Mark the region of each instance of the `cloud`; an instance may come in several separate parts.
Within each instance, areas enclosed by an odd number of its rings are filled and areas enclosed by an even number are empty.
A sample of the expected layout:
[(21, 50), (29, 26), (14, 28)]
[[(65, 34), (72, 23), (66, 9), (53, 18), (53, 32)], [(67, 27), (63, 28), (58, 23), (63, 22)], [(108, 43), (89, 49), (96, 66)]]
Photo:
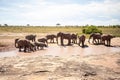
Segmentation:
[[(4, 15), (5, 13), (7, 17), (8, 20), (5, 21), (3, 17), (0, 16), (0, 19), (1, 21), (2, 19), (4, 23), (18, 24), (17, 23), (25, 24), (29, 24), (27, 23), (34, 25), (55, 25), (57, 23), (61, 23), (63, 25), (84, 25), (88, 24), (103, 25), (116, 24), (120, 24), (120, 10), (119, 5), (120, 7), (120, 1), (118, 0), (105, 0), (102, 2), (97, 2), (93, 1), (83, 5), (78, 3), (74, 3), (60, 4), (57, 2), (52, 2), (45, 0), (29, 0), (29, 2), (21, 3), (20, 2), (15, 4), (16, 3), (10, 5), (13, 5), (7, 8), (5, 7), (0, 8), (0, 11), (4, 12), (3, 13), (3, 14), (0, 13), (0, 15)], [(9, 16), (11, 16), (14, 18), (9, 18)]]

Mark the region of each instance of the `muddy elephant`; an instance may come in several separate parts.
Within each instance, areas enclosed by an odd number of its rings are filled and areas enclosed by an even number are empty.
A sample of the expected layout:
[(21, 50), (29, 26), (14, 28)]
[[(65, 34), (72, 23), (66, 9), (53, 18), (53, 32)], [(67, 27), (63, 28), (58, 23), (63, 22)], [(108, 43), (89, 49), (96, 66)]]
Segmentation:
[(15, 47), (18, 48), (19, 48), (19, 52), (21, 52), (21, 49), (24, 49), (24, 52), (26, 52), (29, 51), (27, 52), (33, 51), (37, 50), (36, 49), (34, 44), (27, 40), (25, 40), (15, 39)]
[(57, 36), (53, 34), (49, 35), (47, 35), (46, 38), (48, 40), (50, 40), (50, 43), (54, 43), (54, 38), (55, 40)]
[(71, 45), (71, 34), (67, 33), (66, 33), (61, 32), (57, 33), (57, 45), (58, 43), (58, 39), (60, 36), (61, 45), (64, 45), (64, 39), (67, 39), (68, 40), (68, 44), (66, 45)]
[(40, 50), (39, 49), (39, 48), (43, 49), (44, 47), (48, 47), (45, 43), (41, 42), (36, 42), (34, 43), (36, 47), (36, 49)]
[(78, 36), (79, 42), (78, 43), (79, 47), (82, 42), (82, 47), (86, 46), (85, 45), (84, 42), (85, 44), (85, 39), (86, 39), (85, 35), (80, 35), (82, 36)]
[(42, 42), (45, 43), (48, 47), (48, 43), (47, 38), (41, 38), (37, 40), (39, 41), (37, 42)]
[(29, 35), (28, 35), (24, 37), (28, 40), (32, 40), (30, 41), (35, 42), (36, 38), (36, 35), (31, 35), (33, 34)]
[(88, 41), (90, 44), (90, 39), (93, 38), (92, 43), (95, 44), (96, 43), (97, 44), (101, 43), (101, 34), (99, 33), (92, 33), (92, 35), (91, 33)]
[(71, 37), (72, 43), (77, 43), (77, 34), (71, 34)]
[[(101, 37), (102, 42), (104, 45), (109, 46), (111, 45), (111, 39), (115, 37), (116, 36), (114, 36), (110, 34), (103, 34)], [(105, 40), (107, 43), (105, 44)]]

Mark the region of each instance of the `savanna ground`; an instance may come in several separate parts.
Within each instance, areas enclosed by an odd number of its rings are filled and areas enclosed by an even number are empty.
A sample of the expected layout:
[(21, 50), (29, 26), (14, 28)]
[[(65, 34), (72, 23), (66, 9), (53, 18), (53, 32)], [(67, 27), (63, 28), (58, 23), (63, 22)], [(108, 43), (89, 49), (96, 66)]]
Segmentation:
[[(82, 56), (81, 54), (65, 56), (68, 54), (74, 54), (73, 48), (74, 48), (79, 51), (77, 52), (80, 53), (85, 50), (76, 45), (71, 48), (69, 47), (64, 48), (63, 46), (61, 50), (58, 52), (64, 56), (55, 55), (57, 56), (47, 55), (42, 55), (44, 56), (38, 55), (34, 56), (34, 54), (45, 54), (43, 50), (43, 53), (42, 50), (30, 53), (20, 53), (19, 52), (17, 56), (9, 57), (0, 57), (0, 80), (120, 80), (120, 51), (116, 52), (117, 51), (109, 53), (110, 52), (109, 50), (111, 47), (102, 46), (95, 48), (96, 46), (97, 45), (88, 44), (86, 40), (86, 43), (88, 46), (96, 49), (100, 49), (100, 51), (94, 51), (93, 53), (97, 54), (96, 55), (91, 54), (91, 55)], [(14, 39), (17, 38), (23, 38), (26, 36), (24, 35), (32, 34), (36, 34), (37, 36), (37, 38), (43, 37), (48, 34), (57, 34), (55, 33), (62, 31), (60, 32), (79, 33), (80, 36), (82, 33), (82, 28), (76, 27), (68, 27), (64, 28), (58, 27), (57, 28), (55, 27), (49, 28), (51, 27), (0, 27), (0, 49), (1, 53), (5, 51), (17, 50), (16, 49), (14, 46)], [(112, 45), (119, 49), (120, 45), (120, 37), (119, 39), (120, 33), (120, 28), (98, 28), (100, 29), (104, 32), (102, 33), (112, 34), (119, 37), (112, 39)], [(58, 48), (55, 47), (59, 47), (58, 45), (54, 44), (50, 44), (50, 46), (53, 46), (54, 50)], [(108, 51), (105, 52), (107, 53), (102, 54), (102, 51), (104, 51), (104, 49), (108, 49)], [(51, 48), (49, 47), (45, 49), (48, 50), (48, 53)], [(68, 49), (69, 51), (70, 52), (66, 52), (65, 49)], [(53, 54), (58, 51), (52, 51)], [(88, 39), (88, 37), (90, 35), (86, 35)], [(96, 53), (100, 53), (101, 50), (101, 54), (98, 54)], [(85, 52), (89, 52), (89, 49), (88, 51)], [(67, 53), (65, 54), (62, 53)], [(30, 55), (32, 56), (27, 56)]]

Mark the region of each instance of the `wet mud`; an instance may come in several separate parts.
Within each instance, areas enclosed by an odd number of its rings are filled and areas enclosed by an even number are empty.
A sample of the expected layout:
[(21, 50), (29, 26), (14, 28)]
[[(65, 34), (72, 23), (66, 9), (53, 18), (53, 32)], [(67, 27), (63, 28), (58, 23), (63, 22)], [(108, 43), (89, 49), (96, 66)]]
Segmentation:
[(63, 57), (74, 55), (72, 56), (76, 55), (80, 55), (81, 57), (85, 56), (94, 55), (104, 54), (115, 53), (120, 52), (120, 47), (107, 47), (103, 45), (88, 45), (88, 46), (83, 48), (75, 44), (71, 46), (62, 46), (55, 44), (49, 44), (48, 48), (44, 48), (43, 50), (38, 50), (34, 52), (26, 53), (17, 51), (19, 50), (17, 49), (11, 51), (5, 52), (0, 52), (0, 57), (4, 57), (19, 56), (38, 56), (38, 55), (42, 56), (46, 55), (55, 56), (61, 56)]

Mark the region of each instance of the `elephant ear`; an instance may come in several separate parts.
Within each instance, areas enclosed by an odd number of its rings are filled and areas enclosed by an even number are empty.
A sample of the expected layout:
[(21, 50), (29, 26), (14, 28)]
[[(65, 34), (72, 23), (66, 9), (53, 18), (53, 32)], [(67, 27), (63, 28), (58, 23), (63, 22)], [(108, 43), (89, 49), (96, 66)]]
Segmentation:
[(17, 44), (18, 40), (20, 40), (20, 38), (16, 38), (15, 41)]

